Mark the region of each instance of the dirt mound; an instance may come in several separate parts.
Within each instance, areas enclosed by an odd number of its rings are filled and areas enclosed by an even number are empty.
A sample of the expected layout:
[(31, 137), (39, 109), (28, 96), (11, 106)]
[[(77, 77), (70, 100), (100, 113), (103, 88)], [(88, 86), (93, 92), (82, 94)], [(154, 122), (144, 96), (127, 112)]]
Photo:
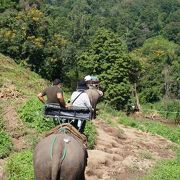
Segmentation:
[(89, 180), (121, 179), (135, 179), (136, 177), (144, 175), (148, 169), (149, 169), (155, 164), (156, 160), (161, 159), (165, 159), (174, 157), (174, 152), (170, 148), (172, 147), (173, 143), (159, 136), (154, 136), (148, 133), (139, 131), (135, 129), (126, 127), (120, 124), (118, 128), (113, 128), (106, 124), (100, 120), (95, 120), (94, 122), (97, 128), (98, 134), (96, 145), (94, 150), (88, 150), (89, 156), (88, 161), (88, 165), (86, 169), (86, 179)]
[(22, 96), (21, 93), (16, 90), (16, 86), (10, 83), (6, 83), (8, 84), (4, 84), (0, 89), (0, 98), (2, 98), (6, 100), (12, 98), (20, 98)]

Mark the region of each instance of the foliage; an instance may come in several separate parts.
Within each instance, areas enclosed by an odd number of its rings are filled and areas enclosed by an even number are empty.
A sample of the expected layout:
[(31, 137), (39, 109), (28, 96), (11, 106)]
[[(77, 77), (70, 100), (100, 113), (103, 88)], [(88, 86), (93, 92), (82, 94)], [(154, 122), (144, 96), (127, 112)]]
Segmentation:
[[(108, 0), (99, 1), (85, 0), (67, 0), (28, 0), (24, 1), (14, 0), (1, 0), (0, 29), (0, 52), (13, 58), (19, 63), (30, 68), (45, 78), (51, 80), (57, 77), (63, 79), (67, 87), (71, 89), (75, 87), (76, 81), (88, 72), (95, 75), (98, 74), (101, 80), (108, 78), (102, 82), (102, 86), (106, 92), (104, 98), (105, 100), (119, 109), (126, 109), (130, 103), (131, 83), (139, 83), (139, 77), (142, 78), (137, 90), (141, 92), (141, 102), (153, 102), (158, 101), (169, 93), (174, 98), (179, 98), (179, 57), (178, 53), (179, 35), (179, 9), (180, 5), (179, 0), (167, 1), (169, 0), (153, 0), (149, 1), (143, 0), (126, 1)], [(148, 58), (148, 62), (143, 64), (141, 76), (139, 76), (139, 62), (137, 61)], [(136, 49), (140, 54), (135, 55), (136, 62), (129, 55), (127, 49), (131, 51)], [(79, 59), (85, 58), (87, 61), (91, 56), (92, 60), (78, 68)], [(88, 69), (90, 64), (97, 60), (100, 60), (92, 70)], [(158, 55), (158, 50), (166, 53)], [(114, 84), (108, 88), (110, 80)], [(110, 37), (108, 39), (101, 42), (102, 38)], [(166, 61), (167, 57), (171, 60), (170, 64)], [(98, 36), (97, 29), (102, 29)], [(97, 64), (101, 68), (100, 72), (98, 71)], [(146, 49), (148, 52), (148, 47), (150, 52), (146, 55)], [(99, 50), (94, 49), (99, 46)], [(155, 38), (160, 35), (161, 38)], [(116, 82), (113, 82), (115, 76)], [(112, 43), (111, 47), (108, 43)]]
[(160, 36), (159, 36), (147, 40), (144, 44), (143, 47), (131, 53), (134, 59), (139, 59), (143, 67), (143, 70), (140, 76), (140, 80), (138, 89), (140, 92), (141, 101), (144, 102), (154, 102), (158, 101), (162, 98), (178, 98), (179, 96), (179, 88), (178, 88), (180, 83), (178, 75), (177, 75), (179, 70), (179, 66), (174, 67), (176, 66), (175, 65), (179, 64), (179, 46), (174, 43), (167, 40)]
[(88, 149), (93, 149), (95, 142), (95, 141), (97, 134), (95, 125), (92, 125), (94, 124), (90, 121), (87, 121), (85, 128), (84, 134), (86, 135), (88, 140), (88, 144), (86, 145), (88, 145)]
[(4, 14), (0, 19), (0, 28), (1, 26), (0, 35), (1, 38), (0, 43), (0, 51), (5, 54), (7, 54), (12, 57), (16, 59), (16, 61), (22, 64), (30, 66), (31, 69), (37, 72), (43, 76), (50, 79), (56, 77), (60, 77), (61, 70), (63, 67), (63, 56), (62, 52), (65, 48), (67, 44), (67, 40), (66, 40), (57, 32), (52, 32), (53, 26), (53, 19), (44, 15), (44, 13), (37, 9), (32, 7), (30, 9), (17, 12), (4, 12)]
[(97, 74), (101, 82), (101, 86), (105, 93), (104, 98), (110, 104), (118, 109), (122, 109), (127, 106), (130, 101), (131, 91), (131, 82), (134, 81), (136, 82), (137, 77), (137, 73), (139, 70), (139, 65), (137, 61), (133, 61), (128, 55), (127, 49), (125, 45), (117, 35), (112, 32), (105, 29), (100, 29), (95, 36), (93, 42), (90, 47), (88, 51), (84, 52), (79, 58), (79, 69), (84, 70), (86, 74)]
[(16, 3), (14, 2), (18, 0), (0, 0), (0, 12), (2, 12), (6, 10), (8, 8), (12, 8)]
[(15, 153), (9, 157), (8, 162), (7, 160), (6, 170), (8, 177), (9, 180), (33, 180), (34, 178), (33, 169), (33, 165), (32, 161), (33, 157), (32, 156), (32, 152), (28, 150), (24, 151), (18, 153)]
[(48, 130), (55, 126), (54, 125), (53, 121), (45, 119), (43, 115), (42, 108), (43, 107), (41, 102), (37, 101), (39, 100), (34, 98), (26, 102), (23, 106), (19, 108), (18, 112), (20, 116), (21, 119), (28, 124), (29, 127), (34, 128), (39, 132), (47, 131)]

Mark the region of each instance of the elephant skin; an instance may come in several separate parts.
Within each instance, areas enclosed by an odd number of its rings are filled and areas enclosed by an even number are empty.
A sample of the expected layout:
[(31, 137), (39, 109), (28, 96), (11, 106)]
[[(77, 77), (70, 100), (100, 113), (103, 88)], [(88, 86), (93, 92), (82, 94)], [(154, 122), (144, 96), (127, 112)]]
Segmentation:
[(103, 92), (94, 87), (90, 87), (90, 88), (86, 90), (86, 94), (87, 93), (90, 100), (91, 105), (92, 105), (93, 110), (94, 108), (94, 112), (92, 114), (92, 118), (95, 119), (96, 117), (96, 106), (98, 102), (99, 99), (101, 99), (99, 98), (103, 96)]
[[(70, 134), (60, 133), (58, 134), (53, 134), (46, 137), (39, 142), (36, 147), (34, 151), (33, 157), (34, 173), (35, 180), (85, 180), (85, 173), (84, 175), (86, 164), (87, 166), (87, 151), (83, 144), (79, 141), (72, 135)], [(53, 139), (57, 139), (54, 142)], [(65, 156), (65, 152), (66, 150), (66, 154)]]

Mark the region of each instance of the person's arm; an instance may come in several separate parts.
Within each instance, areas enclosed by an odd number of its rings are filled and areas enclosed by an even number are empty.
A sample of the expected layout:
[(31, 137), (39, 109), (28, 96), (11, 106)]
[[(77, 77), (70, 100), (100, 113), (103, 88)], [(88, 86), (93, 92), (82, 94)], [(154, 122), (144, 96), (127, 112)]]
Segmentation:
[(103, 96), (103, 92), (101, 90), (97, 90), (100, 96), (102, 97)]
[(45, 100), (43, 94), (41, 93), (40, 92), (37, 96), (40, 101), (44, 104), (45, 104)]
[(57, 95), (57, 97), (61, 106), (65, 108), (66, 106), (66, 102), (65, 104), (63, 93), (58, 92)]

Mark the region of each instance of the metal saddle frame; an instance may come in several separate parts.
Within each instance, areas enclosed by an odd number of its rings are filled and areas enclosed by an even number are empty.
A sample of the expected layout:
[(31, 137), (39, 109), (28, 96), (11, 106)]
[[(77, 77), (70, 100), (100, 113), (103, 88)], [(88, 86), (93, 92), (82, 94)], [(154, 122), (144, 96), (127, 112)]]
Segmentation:
[(82, 108), (74, 106), (66, 108), (63, 108), (58, 105), (60, 104), (50, 103), (49, 104), (45, 104), (44, 109), (44, 113), (45, 117), (49, 118), (53, 118), (54, 123), (55, 122), (58, 122), (58, 124), (66, 123), (70, 123), (71, 124), (81, 132), (84, 127), (86, 122), (84, 121), (91, 120), (92, 118), (92, 113), (89, 109), (85, 108)]

